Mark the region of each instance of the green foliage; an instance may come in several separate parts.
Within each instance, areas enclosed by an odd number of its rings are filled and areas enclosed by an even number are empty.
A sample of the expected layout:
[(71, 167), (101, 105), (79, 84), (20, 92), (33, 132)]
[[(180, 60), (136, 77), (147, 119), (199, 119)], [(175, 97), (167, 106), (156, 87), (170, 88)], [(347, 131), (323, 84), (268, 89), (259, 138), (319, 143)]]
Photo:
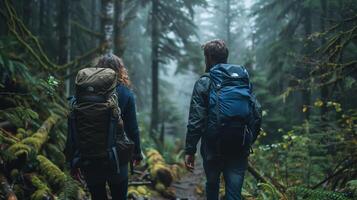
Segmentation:
[(306, 199), (313, 200), (317, 199), (322, 200), (351, 200), (351, 199), (346, 197), (344, 194), (337, 192), (329, 191), (318, 189), (314, 190), (302, 187), (292, 187), (288, 189), (288, 192), (292, 193), (295, 198), (298, 199)]
[(351, 192), (354, 197), (357, 197), (357, 180), (350, 180), (350, 181), (346, 183), (347, 191)]
[(19, 107), (5, 109), (0, 111), (0, 118), (2, 119), (6, 119), (8, 120), (17, 127), (27, 127), (29, 122), (35, 121), (38, 120), (39, 116), (35, 111), (29, 108), (18, 106)]
[(65, 173), (61, 171), (58, 167), (45, 157), (41, 155), (38, 155), (37, 158), (38, 164), (38, 168), (41, 173), (44, 174), (48, 182), (52, 185), (62, 188), (66, 182), (66, 177)]
[(270, 200), (276, 200), (280, 199), (281, 195), (280, 195), (279, 191), (276, 190), (271, 184), (267, 183), (258, 183), (258, 187), (261, 192), (259, 192), (259, 196), (256, 198), (264, 200), (272, 199)]
[(55, 144), (47, 143), (45, 147), (46, 152), (47, 156), (48, 157), (58, 166), (64, 166), (65, 162), (65, 156), (63, 152)]
[(58, 197), (59, 200), (74, 200), (81, 199), (81, 196), (83, 196), (84, 192), (79, 183), (71, 178), (70, 175), (66, 175), (66, 179), (64, 183), (64, 185), (61, 190)]
[(36, 188), (35, 192), (31, 195), (31, 200), (43, 200), (45, 198), (50, 196), (51, 192), (50, 188), (37, 176), (33, 175), (32, 177), (31, 175), (31, 181), (32, 185)]

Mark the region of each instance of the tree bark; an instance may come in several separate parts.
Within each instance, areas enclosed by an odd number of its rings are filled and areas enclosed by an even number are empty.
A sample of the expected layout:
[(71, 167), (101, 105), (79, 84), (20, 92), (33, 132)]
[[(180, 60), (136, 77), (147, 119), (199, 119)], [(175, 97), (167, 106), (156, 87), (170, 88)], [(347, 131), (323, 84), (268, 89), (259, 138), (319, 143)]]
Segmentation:
[(114, 17), (115, 21), (114, 30), (114, 51), (117, 56), (122, 57), (122, 56), (124, 52), (124, 46), (123, 29), (123, 25), (124, 19), (123, 12), (124, 4), (123, 0), (115, 0), (115, 12)]
[(226, 10), (225, 8), (226, 12), (226, 41), (228, 48), (230, 47), (231, 43), (231, 27), (232, 21), (231, 10), (230, 5), (231, 7), (231, 2), (230, 0), (226, 0)]
[[(59, 52), (58, 63), (59, 65), (63, 65), (69, 62), (71, 53), (70, 51), (71, 47), (71, 43), (70, 36), (71, 32), (70, 25), (70, 4), (71, 0), (61, 0), (60, 2), (59, 9), (58, 22), (59, 22), (58, 26), (59, 40)], [(66, 96), (69, 96), (71, 82), (70, 84), (70, 79), (65, 80), (65, 88)], [(70, 69), (67, 69), (66, 74), (70, 74)]]
[(158, 106), (159, 94), (159, 59), (158, 61), (159, 53), (159, 42), (158, 21), (158, 0), (152, 0), (151, 27), (151, 47), (152, 53), (151, 51), (152, 67), (152, 100), (151, 121), (151, 125), (150, 132), (151, 136), (155, 139), (158, 132), (159, 110)]
[[(96, 0), (92, 0), (91, 3), (91, 30), (94, 32), (98, 32), (97, 25), (98, 27), (98, 17), (97, 19), (98, 15), (98, 1)], [(98, 37), (94, 36), (91, 37), (93, 38), (91, 38), (94, 43), (93, 49), (94, 48), (99, 45)]]
[(31, 21), (32, 15), (31, 17), (32, 13), (32, 2), (33, 4), (32, 0), (26, 0), (28, 1), (23, 1), (22, 4), (22, 19), (25, 25), (29, 28), (31, 28)]
[[(325, 0), (320, 0), (321, 8), (322, 9), (320, 19), (320, 25), (321, 31), (319, 32), (325, 32), (326, 30), (326, 23), (325, 25), (327, 18), (327, 1)], [(327, 85), (323, 85), (321, 88), (320, 94), (321, 96), (321, 101), (325, 103), (326, 103), (328, 98), (329, 92), (328, 87)], [(327, 107), (326, 106), (322, 106), (320, 112), (321, 119), (324, 119), (324, 115), (325, 115), (327, 111)], [(326, 41), (324, 37), (322, 37), (321, 40), (321, 45), (323, 45)], [(325, 67), (321, 69), (321, 74), (323, 74), (326, 72), (326, 68)], [(323, 77), (321, 80), (321, 84), (322, 83), (326, 81)]]
[[(304, 25), (304, 30), (305, 38), (307, 38), (311, 35), (312, 31), (311, 11), (311, 8), (307, 7), (305, 7), (303, 11), (304, 18), (304, 22), (303, 27)], [(302, 92), (302, 101), (304, 105), (309, 107), (311, 99), (310, 82), (308, 81), (307, 85), (304, 87), (308, 89), (303, 89)], [(308, 44), (303, 49), (303, 53), (305, 57), (307, 57), (311, 51), (312, 45), (311, 47), (311, 42), (308, 41)], [(302, 77), (303, 79), (308, 78), (309, 74), (309, 68), (310, 67), (306, 66), (302, 68), (303, 72), (303, 76)], [(307, 120), (309, 120), (310, 116), (310, 112), (308, 108), (306, 112), (304, 112), (304, 118)]]
[(46, 16), (46, 12), (47, 12), (45, 8), (46, 8), (46, 6), (47, 0), (40, 0), (39, 5), (40, 3), (39, 8), (39, 23), (38, 30), (38, 34), (41, 38), (43, 35), (44, 29)]
[(105, 43), (105, 49), (102, 51), (105, 53), (113, 53), (113, 34), (114, 26), (113, 21), (114, 9), (114, 5), (113, 0), (101, 0), (101, 31), (103, 34), (104, 35), (102, 39), (101, 43)]

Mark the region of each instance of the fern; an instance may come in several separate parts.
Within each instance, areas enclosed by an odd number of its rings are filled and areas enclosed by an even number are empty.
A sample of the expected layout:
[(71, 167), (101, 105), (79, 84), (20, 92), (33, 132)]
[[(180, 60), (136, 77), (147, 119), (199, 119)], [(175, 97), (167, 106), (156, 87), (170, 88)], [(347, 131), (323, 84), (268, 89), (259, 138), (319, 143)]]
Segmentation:
[(6, 119), (16, 126), (17, 127), (26, 127), (29, 121), (30, 122), (35, 122), (39, 117), (38, 113), (29, 108), (18, 106), (19, 107), (11, 108), (0, 111), (0, 118), (5, 119)]
[(280, 199), (280, 196), (279, 191), (277, 191), (275, 187), (268, 183), (258, 183), (258, 187), (264, 192), (261, 194), (263, 199), (267, 199), (276, 200)]
[(53, 160), (54, 163), (59, 166), (63, 166), (65, 162), (65, 156), (61, 150), (55, 145), (50, 143), (49, 143), (45, 145), (46, 152), (47, 154), (50, 159)]
[(292, 194), (294, 196), (298, 198), (309, 199), (314, 200), (318, 199), (319, 200), (351, 200), (343, 194), (338, 192), (323, 190), (319, 189), (313, 190), (308, 188), (297, 186), (296, 187), (292, 187), (288, 189), (288, 192)]
[(80, 186), (78, 182), (73, 179), (68, 175), (67, 174), (66, 179), (64, 185), (59, 194), (58, 200), (74, 200), (81, 199), (79, 197), (85, 194), (85, 193), (81, 187)]

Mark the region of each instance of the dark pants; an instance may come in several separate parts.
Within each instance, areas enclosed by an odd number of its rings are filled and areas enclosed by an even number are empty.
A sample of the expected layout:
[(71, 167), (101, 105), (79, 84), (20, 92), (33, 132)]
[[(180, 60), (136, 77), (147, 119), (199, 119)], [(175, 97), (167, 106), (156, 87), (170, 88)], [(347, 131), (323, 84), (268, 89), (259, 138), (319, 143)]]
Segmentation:
[[(124, 180), (120, 183), (113, 183), (109, 181), (108, 183), (110, 190), (112, 198), (112, 200), (126, 200), (127, 198), (128, 183), (128, 179), (127, 179), (125, 180)], [(101, 183), (88, 185), (89, 190), (91, 194), (92, 200), (107, 200), (108, 198), (107, 199), (106, 183), (104, 182)]]
[(97, 166), (96, 168), (88, 169), (83, 169), (83, 174), (88, 186), (89, 190), (91, 194), (92, 200), (107, 200), (106, 182), (108, 183), (110, 190), (111, 195), (113, 200), (127, 200), (128, 180), (128, 165), (120, 166), (120, 174), (108, 173), (108, 169), (102, 166)]
[(206, 185), (206, 190), (207, 200), (218, 200), (219, 198), (220, 176), (222, 172), (225, 183), (225, 200), (241, 200), (241, 191), (243, 184), (244, 178), (244, 174), (247, 167), (247, 158), (245, 158), (225, 160), (204, 161), (203, 164), (207, 180)]

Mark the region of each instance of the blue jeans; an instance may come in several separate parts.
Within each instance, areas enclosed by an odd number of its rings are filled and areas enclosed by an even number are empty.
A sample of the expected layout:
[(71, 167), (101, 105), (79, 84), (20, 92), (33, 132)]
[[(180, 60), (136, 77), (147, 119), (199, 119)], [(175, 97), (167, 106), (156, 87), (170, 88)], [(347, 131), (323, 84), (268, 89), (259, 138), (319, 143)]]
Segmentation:
[(207, 200), (218, 200), (219, 198), (220, 176), (222, 172), (225, 183), (225, 200), (241, 200), (241, 191), (243, 184), (245, 171), (247, 167), (247, 157), (238, 159), (230, 160), (225, 160), (203, 161), (204, 170), (206, 175), (207, 182), (206, 183), (206, 190)]

